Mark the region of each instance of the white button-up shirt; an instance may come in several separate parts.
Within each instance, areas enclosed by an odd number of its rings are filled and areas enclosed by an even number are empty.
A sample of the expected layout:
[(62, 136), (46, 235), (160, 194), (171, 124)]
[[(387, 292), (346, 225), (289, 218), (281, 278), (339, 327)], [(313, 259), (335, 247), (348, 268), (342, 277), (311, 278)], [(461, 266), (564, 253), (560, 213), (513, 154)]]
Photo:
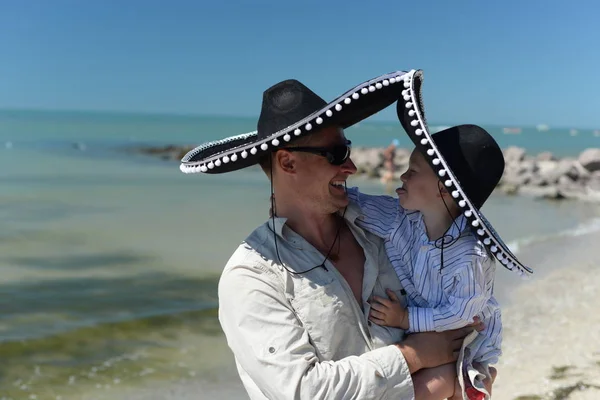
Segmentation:
[(385, 288), (391, 288), (403, 300), (401, 285), (386, 255), (383, 242), (380, 238), (357, 227), (354, 222), (360, 214), (359, 206), (350, 204), (344, 217), (355, 238), (364, 250), (365, 259), (362, 293), (362, 305), (358, 303), (349, 285), (331, 262), (305, 273), (293, 274), (287, 271), (303, 272), (323, 263), (324, 256), (299, 235), (286, 226), (284, 218), (275, 218), (275, 229), (270, 221), (256, 229), (236, 250), (225, 267), (219, 283), (219, 319), (229, 346), (233, 352), (240, 377), (251, 399), (414, 399), (414, 390), (407, 363), (398, 347), (393, 345), (403, 338), (403, 330), (379, 326), (368, 322), (370, 306), (367, 301), (372, 295), (385, 296)]

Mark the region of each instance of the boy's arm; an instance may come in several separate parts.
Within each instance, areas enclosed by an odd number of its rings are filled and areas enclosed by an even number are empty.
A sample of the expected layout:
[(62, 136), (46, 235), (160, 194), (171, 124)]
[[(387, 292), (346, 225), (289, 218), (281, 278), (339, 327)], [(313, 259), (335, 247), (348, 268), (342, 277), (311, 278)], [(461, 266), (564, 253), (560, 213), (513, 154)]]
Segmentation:
[(358, 205), (361, 210), (362, 218), (357, 219), (356, 223), (360, 227), (382, 238), (386, 238), (389, 233), (394, 222), (400, 213), (404, 213), (404, 209), (400, 207), (398, 199), (394, 197), (385, 195), (372, 195), (361, 193), (357, 187), (347, 188), (347, 193), (350, 200)]
[(459, 328), (471, 323), (475, 316), (479, 315), (489, 300), (490, 295), (485, 289), (487, 276), (485, 271), (493, 271), (489, 264), (494, 262), (488, 257), (473, 256), (470, 260), (443, 280), (443, 288), (450, 287), (446, 293), (448, 301), (441, 306), (429, 308), (421, 307), (408, 307), (409, 332), (442, 331)]

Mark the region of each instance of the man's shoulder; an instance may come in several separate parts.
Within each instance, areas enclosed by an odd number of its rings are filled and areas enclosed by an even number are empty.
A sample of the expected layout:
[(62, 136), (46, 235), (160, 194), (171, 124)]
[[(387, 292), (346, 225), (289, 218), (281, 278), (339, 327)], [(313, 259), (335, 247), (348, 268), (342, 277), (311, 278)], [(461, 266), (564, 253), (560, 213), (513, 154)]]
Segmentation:
[(224, 276), (230, 273), (240, 267), (261, 270), (263, 266), (268, 263), (269, 255), (269, 248), (267, 245), (268, 234), (270, 231), (268, 223), (264, 223), (251, 232), (239, 245), (233, 253), (226, 264), (222, 275)]

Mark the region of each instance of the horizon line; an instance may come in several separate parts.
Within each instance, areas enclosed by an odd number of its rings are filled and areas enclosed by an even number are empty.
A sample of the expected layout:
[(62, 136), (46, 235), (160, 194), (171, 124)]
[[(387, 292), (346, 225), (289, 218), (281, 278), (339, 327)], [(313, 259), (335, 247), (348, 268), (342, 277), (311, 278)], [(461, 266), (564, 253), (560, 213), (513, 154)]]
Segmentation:
[[(190, 112), (185, 112), (138, 110), (118, 110), (96, 109), (77, 109), (43, 108), (11, 107), (0, 107), (0, 112), (16, 112), (61, 113), (68, 114), (68, 113), (91, 114), (119, 115), (138, 116), (157, 116), (187, 118), (221, 118), (244, 119), (258, 119), (258, 115), (254, 116), (246, 115), (218, 114), (202, 114)], [(582, 127), (577, 127), (560, 125), (554, 126), (543, 123), (531, 124), (509, 124), (487, 123), (476, 123), (476, 125), (505, 128), (535, 128), (541, 125), (546, 125), (551, 129), (574, 129), (595, 130), (598, 128)], [(387, 123), (398, 122), (396, 119), (384, 119), (375, 120), (363, 120), (358, 123)], [(434, 127), (442, 126), (449, 126), (458, 125), (462, 123), (439, 123), (427, 124)]]

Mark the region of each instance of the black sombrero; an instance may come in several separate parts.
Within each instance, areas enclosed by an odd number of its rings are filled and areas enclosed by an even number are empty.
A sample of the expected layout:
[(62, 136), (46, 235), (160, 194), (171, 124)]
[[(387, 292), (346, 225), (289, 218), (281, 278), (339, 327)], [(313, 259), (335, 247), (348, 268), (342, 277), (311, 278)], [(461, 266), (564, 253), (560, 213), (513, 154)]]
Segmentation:
[(461, 125), (438, 132), (432, 135), (426, 123), (421, 94), (423, 78), (422, 71), (412, 70), (404, 76), (402, 99), (397, 102), (397, 112), (399, 120), (416, 147), (420, 150), (463, 212), (472, 231), (507, 269), (521, 273), (533, 273), (532, 269), (522, 264), (508, 248), (489, 222), (479, 210), (499, 182), (504, 170), (504, 158), (501, 150), (491, 135), (482, 128), (475, 125)]
[(328, 103), (297, 80), (285, 80), (264, 91), (261, 111), (256, 131), (207, 143), (197, 147), (186, 154), (181, 161), (180, 170), (185, 173), (224, 173), (244, 168), (258, 163), (260, 157), (300, 138), (313, 133), (327, 126), (338, 126), (344, 129), (353, 125), (384, 109), (400, 98), (406, 72), (396, 71), (367, 81), (355, 87)]

